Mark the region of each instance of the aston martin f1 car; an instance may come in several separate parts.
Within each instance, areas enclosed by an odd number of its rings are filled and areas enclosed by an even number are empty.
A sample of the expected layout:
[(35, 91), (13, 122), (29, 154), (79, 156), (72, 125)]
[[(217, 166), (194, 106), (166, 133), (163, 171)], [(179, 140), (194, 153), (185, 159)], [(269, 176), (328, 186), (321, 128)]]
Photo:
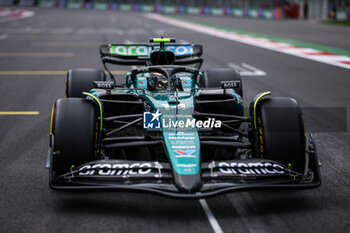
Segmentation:
[[(305, 134), (302, 111), (295, 99), (284, 97), (273, 97), (270, 92), (260, 93), (252, 100), (249, 109), (244, 113), (242, 82), (238, 72), (227, 68), (200, 70), (202, 63), (202, 46), (195, 44), (175, 44), (175, 39), (167, 38), (154, 38), (145, 44), (105, 44), (100, 46), (100, 52), (105, 71), (94, 69), (73, 69), (68, 72), (66, 83), (66, 98), (59, 98), (53, 106), (52, 111), (48, 160), (50, 187), (54, 189), (109, 189), (151, 192), (172, 197), (187, 198), (198, 198), (210, 196), (225, 192), (261, 188), (313, 188), (320, 186), (321, 180), (315, 143), (311, 134)], [(137, 67), (127, 72), (122, 80), (118, 79), (110, 69), (111, 65), (124, 65)]]

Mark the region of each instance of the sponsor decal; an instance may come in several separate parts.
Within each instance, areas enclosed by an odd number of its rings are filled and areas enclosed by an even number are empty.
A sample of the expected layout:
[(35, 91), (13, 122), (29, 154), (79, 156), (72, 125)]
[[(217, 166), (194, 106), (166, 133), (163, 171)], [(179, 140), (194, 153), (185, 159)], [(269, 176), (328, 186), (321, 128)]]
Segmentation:
[(193, 170), (191, 169), (197, 167), (197, 164), (178, 164), (175, 166), (183, 168), (184, 171), (186, 172), (190, 172)]
[[(152, 50), (152, 47), (147, 45), (111, 45), (109, 49), (111, 54), (119, 55), (124, 56), (148, 56)], [(180, 56), (189, 55), (193, 54), (193, 47), (190, 45), (165, 45), (165, 49), (174, 52), (175, 56)], [(159, 46), (154, 46), (154, 49), (159, 49)]]
[(166, 50), (170, 50), (170, 51), (174, 52), (175, 56), (188, 55), (189, 55), (193, 54), (193, 50), (192, 46), (188, 45), (187, 46), (185, 45), (166, 45), (165, 48)]
[(196, 156), (192, 154), (197, 150), (174, 150), (175, 154), (176, 153), (175, 157), (180, 158), (187, 158), (196, 157)]
[(240, 81), (221, 81), (221, 88), (226, 89), (234, 88), (238, 88), (240, 84)]
[(110, 49), (110, 53), (113, 54), (125, 56), (148, 56), (149, 52), (150, 54), (151, 49), (149, 46), (143, 45), (117, 45), (115, 46), (111, 46)]
[[(202, 120), (198, 120), (191, 118), (186, 119), (182, 120), (174, 120), (170, 117), (163, 117), (162, 120), (162, 127), (165, 128), (216, 128), (220, 128), (222, 122), (219, 120), (215, 120), (215, 118), (208, 118), (208, 119), (204, 121)], [(161, 122), (160, 118), (161, 114), (158, 109), (156, 112), (144, 112), (144, 123), (143, 125), (145, 129), (158, 129), (161, 127), (160, 122)], [(186, 140), (186, 137), (180, 136), (181, 137), (177, 136), (175, 136), (180, 138), (170, 137), (169, 138), (169, 139), (174, 140), (180, 139), (181, 140)]]
[(196, 151), (194, 150), (184, 150), (186, 151), (182, 150), (174, 150), (174, 152), (180, 155), (191, 155)]
[(114, 88), (114, 82), (112, 81), (94, 81), (94, 87), (102, 89), (110, 89)]
[(186, 71), (193, 73), (196, 73), (194, 72), (198, 71), (198, 69), (193, 67), (186, 67), (185, 70)]
[(205, 121), (193, 119), (179, 120), (173, 120), (169, 118), (167, 119), (163, 118), (162, 124), (163, 122), (163, 128), (195, 128), (193, 127), (200, 128), (220, 128), (221, 126), (221, 121), (219, 120), (215, 120), (215, 118), (209, 118), (206, 120)]
[(176, 154), (185, 155), (191, 155), (196, 151), (194, 150), (185, 150), (187, 151), (181, 150), (174, 150), (174, 152), (178, 153)]
[(160, 122), (160, 118), (161, 114), (158, 110), (155, 112), (144, 112), (144, 123), (143, 125), (145, 129), (159, 129), (161, 127)]
[(167, 110), (174, 109), (176, 109), (177, 108), (182, 110), (186, 110), (186, 108), (185, 104), (171, 105), (170, 105), (167, 103), (163, 104), (162, 103), (162, 107)]
[[(185, 146), (186, 145), (183, 145), (179, 146), (172, 146), (172, 149), (195, 149), (195, 145), (191, 145)], [(194, 140), (194, 136), (193, 138), (190, 140)]]
[(176, 166), (180, 167), (184, 167), (188, 168), (193, 167), (197, 167), (197, 164), (177, 164)]
[(86, 165), (78, 169), (81, 171), (77, 174), (84, 176), (83, 175), (89, 176), (90, 175), (111, 176), (115, 176), (136, 175), (144, 175), (149, 173), (152, 171), (151, 167), (152, 167), (151, 163), (144, 163), (122, 164), (111, 164), (103, 163), (105, 164), (100, 164)]
[(284, 167), (278, 164), (273, 163), (269, 162), (258, 162), (242, 163), (238, 162), (229, 163), (225, 162), (221, 162), (218, 164), (219, 170), (219, 172), (227, 174), (233, 174), (250, 175), (271, 174), (285, 174)]
[(195, 137), (187, 136), (169, 136), (168, 138), (171, 140), (195, 140)]

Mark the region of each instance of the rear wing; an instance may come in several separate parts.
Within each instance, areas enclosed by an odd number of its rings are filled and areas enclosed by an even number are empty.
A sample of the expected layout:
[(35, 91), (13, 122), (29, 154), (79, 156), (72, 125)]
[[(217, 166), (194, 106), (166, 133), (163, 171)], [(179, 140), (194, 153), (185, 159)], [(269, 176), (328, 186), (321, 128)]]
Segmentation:
[[(149, 54), (152, 52), (150, 51), (159, 49), (159, 45), (147, 44), (104, 44), (100, 46), (100, 53), (103, 63), (109, 63), (119, 65), (147, 65), (149, 60)], [(164, 46), (165, 49), (174, 52), (175, 56), (175, 65), (185, 65), (197, 63), (202, 63), (202, 58), (200, 58), (203, 52), (202, 45), (196, 44), (170, 44)]]

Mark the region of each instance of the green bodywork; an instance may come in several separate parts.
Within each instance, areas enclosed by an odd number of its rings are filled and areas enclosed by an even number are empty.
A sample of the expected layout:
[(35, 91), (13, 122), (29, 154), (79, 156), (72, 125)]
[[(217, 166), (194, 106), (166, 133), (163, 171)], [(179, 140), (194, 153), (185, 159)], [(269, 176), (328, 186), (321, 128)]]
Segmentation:
[[(191, 74), (183, 72), (179, 73), (183, 89), (177, 93), (166, 90), (158, 91), (149, 91), (147, 87), (147, 77), (149, 73), (140, 73), (132, 81), (130, 73), (127, 74), (126, 80), (127, 80), (125, 89), (113, 89), (111, 92), (112, 96), (125, 93), (133, 93), (133, 95), (142, 97), (142, 99), (148, 102), (152, 109), (151, 112), (159, 110), (162, 115), (160, 116), (161, 124), (161, 130), (163, 137), (166, 152), (173, 168), (175, 172), (181, 175), (193, 175), (200, 172), (201, 156), (201, 151), (198, 130), (196, 127), (186, 127), (172, 126), (168, 124), (169, 120), (176, 121), (182, 121), (186, 122), (194, 119), (193, 114), (195, 110), (195, 98), (200, 88)], [(231, 95), (235, 100), (235, 107), (243, 116), (243, 105), (241, 97), (232, 88), (224, 90)], [(105, 92), (98, 89), (92, 89), (90, 93), (97, 97), (103, 96)], [(163, 119), (166, 124), (167, 125), (163, 125)], [(178, 99), (177, 106), (175, 99)]]

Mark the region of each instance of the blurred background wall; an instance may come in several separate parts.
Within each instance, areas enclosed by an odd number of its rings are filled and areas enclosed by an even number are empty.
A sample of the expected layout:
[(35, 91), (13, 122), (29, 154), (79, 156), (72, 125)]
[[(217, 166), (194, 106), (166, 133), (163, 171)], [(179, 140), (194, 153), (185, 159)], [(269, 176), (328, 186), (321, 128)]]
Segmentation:
[(324, 20), (328, 19), (339, 20), (350, 20), (350, 0), (0, 0), (0, 5), (13, 5), (51, 7), (71, 8), (102, 9), (141, 11), (151, 11), (161, 13), (194, 14), (219, 15), (256, 18), (275, 19), (283, 19), (287, 18), (292, 19), (317, 19)]

